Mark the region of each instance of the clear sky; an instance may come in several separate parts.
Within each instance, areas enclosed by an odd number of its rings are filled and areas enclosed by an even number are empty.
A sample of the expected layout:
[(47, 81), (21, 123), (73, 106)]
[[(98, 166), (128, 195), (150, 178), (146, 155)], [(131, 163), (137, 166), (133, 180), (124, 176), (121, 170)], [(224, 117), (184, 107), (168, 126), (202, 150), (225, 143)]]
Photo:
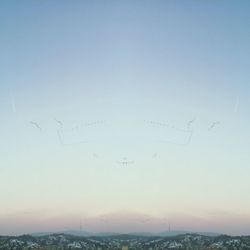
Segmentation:
[(249, 152), (250, 138), (250, 1), (211, 0), (203, 1), (194, 0), (142, 1), (48, 1), (0, 1), (0, 179), (0, 234), (15, 234), (38, 231), (78, 229), (80, 219), (86, 231), (167, 231), (169, 223), (173, 230), (213, 231), (235, 234), (250, 234), (250, 156)]

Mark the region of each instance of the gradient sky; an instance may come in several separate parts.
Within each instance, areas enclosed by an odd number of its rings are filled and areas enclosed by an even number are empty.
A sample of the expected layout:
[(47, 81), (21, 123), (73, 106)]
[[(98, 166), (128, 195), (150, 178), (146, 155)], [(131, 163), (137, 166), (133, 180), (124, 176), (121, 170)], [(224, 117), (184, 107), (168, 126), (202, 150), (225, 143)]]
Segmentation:
[(0, 139), (0, 234), (13, 234), (49, 230), (78, 229), (82, 219), (84, 229), (90, 231), (166, 231), (170, 223), (173, 230), (213, 231), (234, 234), (250, 234), (250, 156), (249, 152), (250, 138), (250, 0), (176, 1), (48, 1), (6, 1), (0, 1)]

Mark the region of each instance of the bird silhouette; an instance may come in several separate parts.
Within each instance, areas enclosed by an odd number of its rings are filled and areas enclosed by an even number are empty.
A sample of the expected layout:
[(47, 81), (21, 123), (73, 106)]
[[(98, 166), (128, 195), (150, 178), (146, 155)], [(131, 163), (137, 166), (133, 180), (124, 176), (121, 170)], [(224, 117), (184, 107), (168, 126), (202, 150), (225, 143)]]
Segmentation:
[(33, 121), (30, 121), (30, 124), (34, 125), (33, 126), (41, 131), (42, 131), (42, 128), (38, 125), (39, 124)]
[(211, 131), (213, 129), (215, 129), (213, 128), (221, 123), (218, 121), (215, 122), (213, 122), (208, 129), (208, 131)]
[(55, 117), (55, 120), (58, 124), (60, 128), (63, 128), (63, 124), (59, 119), (58, 121)]
[(190, 129), (190, 128), (194, 122), (195, 122), (196, 118), (191, 119), (193, 120), (188, 121), (187, 126), (188, 129)]

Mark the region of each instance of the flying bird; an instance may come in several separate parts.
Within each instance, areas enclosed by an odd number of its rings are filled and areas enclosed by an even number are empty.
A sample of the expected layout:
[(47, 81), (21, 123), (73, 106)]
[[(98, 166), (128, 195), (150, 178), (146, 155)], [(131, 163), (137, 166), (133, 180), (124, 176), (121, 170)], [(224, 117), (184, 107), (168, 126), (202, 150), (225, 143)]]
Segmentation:
[(34, 125), (33, 126), (41, 131), (42, 131), (42, 129), (38, 124), (38, 123), (31, 121), (30, 120), (30, 124)]
[(194, 122), (195, 122), (196, 118), (191, 119), (193, 120), (188, 121), (187, 126), (188, 129), (190, 129), (190, 128)]
[(121, 161), (117, 163), (124, 165), (133, 164), (135, 162), (133, 161)]
[(208, 131), (210, 131), (216, 126), (220, 124), (220, 122), (218, 121), (215, 122), (214, 121), (208, 129)]
[(58, 120), (55, 118), (54, 120), (56, 121), (60, 128), (63, 128), (63, 123), (59, 120)]

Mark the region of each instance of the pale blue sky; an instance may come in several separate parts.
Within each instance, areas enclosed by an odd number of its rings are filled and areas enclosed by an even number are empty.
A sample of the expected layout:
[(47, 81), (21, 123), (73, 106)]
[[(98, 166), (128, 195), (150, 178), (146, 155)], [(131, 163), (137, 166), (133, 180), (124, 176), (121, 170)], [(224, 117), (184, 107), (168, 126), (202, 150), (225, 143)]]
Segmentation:
[[(97, 223), (99, 216), (108, 215), (111, 222), (108, 229), (122, 231), (137, 228), (136, 224), (131, 223), (130, 229), (122, 223), (111, 219), (118, 214), (148, 215), (155, 219), (154, 226), (143, 225), (144, 230), (162, 231), (164, 226), (156, 220), (166, 217), (177, 229), (210, 230), (232, 233), (250, 233), (250, 229), (241, 222), (250, 220), (249, 174), (250, 112), (250, 45), (250, 1), (186, 1), (0, 1), (0, 112), (1, 116), (0, 165), (0, 233), (18, 233), (43, 230), (60, 230), (64, 227), (74, 227), (76, 218), (88, 218), (91, 222), (85, 226), (87, 230), (106, 230)], [(42, 228), (35, 215), (52, 220), (57, 216), (66, 220), (65, 225), (45, 223)], [(222, 227), (217, 226), (217, 215), (225, 219)], [(18, 226), (17, 221), (22, 221), (23, 227)]]

